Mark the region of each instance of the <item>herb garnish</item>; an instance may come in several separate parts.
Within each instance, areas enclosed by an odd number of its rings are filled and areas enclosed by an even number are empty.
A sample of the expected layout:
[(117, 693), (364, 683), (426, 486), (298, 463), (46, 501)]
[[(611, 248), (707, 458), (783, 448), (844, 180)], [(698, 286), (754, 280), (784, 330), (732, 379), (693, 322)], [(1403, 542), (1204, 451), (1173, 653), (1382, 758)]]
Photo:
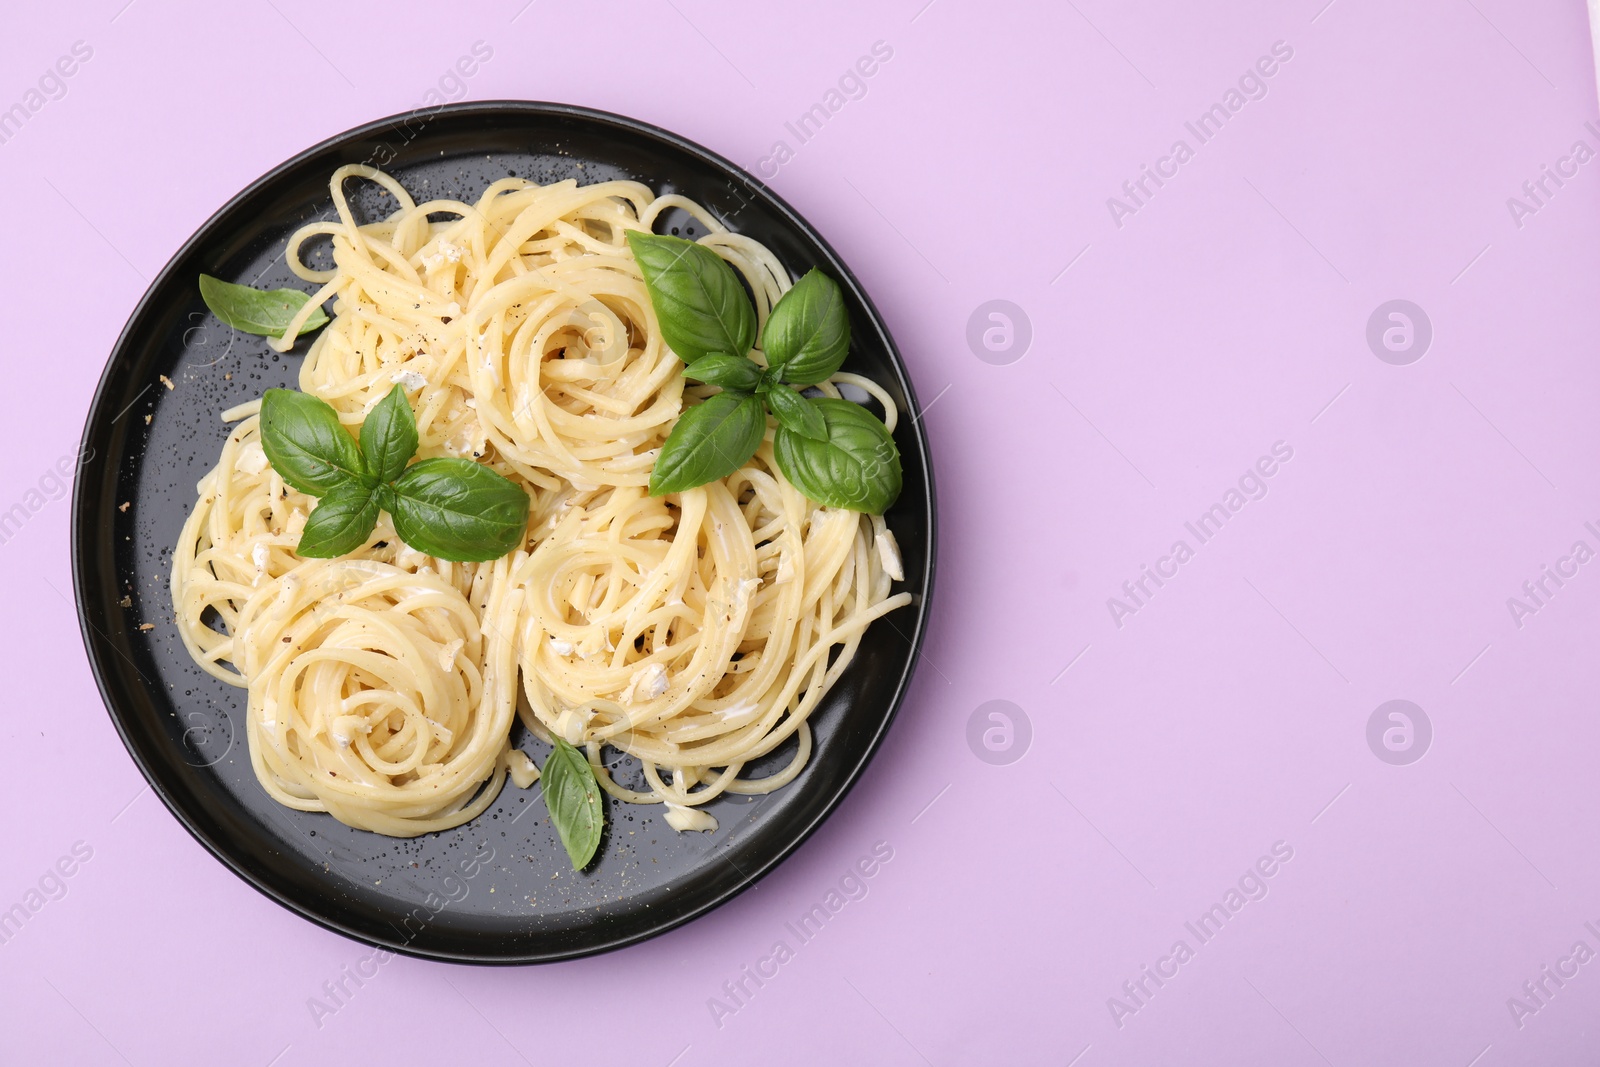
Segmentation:
[(720, 387), (723, 391), (684, 411), (660, 450), (648, 487), (652, 495), (680, 492), (725, 476), (740, 468), (761, 445), (769, 409), (778, 422), (773, 452), (779, 469), (806, 497), (826, 505), (881, 515), (899, 495), (903, 478), (898, 450), (883, 422), (856, 404), (830, 398), (807, 398), (793, 389), (823, 383), (840, 368), (849, 350), (849, 320), (838, 284), (815, 268), (807, 273), (775, 304), (759, 337), (769, 365), (765, 370), (747, 357), (756, 340), (754, 308), (731, 267), (705, 245), (673, 237), (631, 230), (626, 237), (643, 275), (664, 341), (686, 362), (685, 378)]
[(336, 411), (323, 400), (294, 390), (270, 389), (262, 397), (261, 444), (272, 467), (296, 490), (321, 498), (309, 517), (295, 552), (305, 558), (333, 558), (359, 549), (371, 534), (382, 510), (391, 513), (398, 536), (413, 549), (449, 561), (468, 562), (496, 560), (524, 542), (529, 504), (525, 489), (484, 465), (465, 458), (430, 458), (408, 465), (420, 442), (414, 417), (402, 386), (396, 385), (362, 423), (359, 445), (340, 422)]
[(546, 805), (575, 870), (580, 871), (591, 861), (601, 841), (604, 823), (604, 810), (599, 786), (587, 756), (558, 735), (553, 735), (554, 748), (541, 771), (540, 780)]
[[(259, 290), (252, 287), (231, 283), (202, 273), (199, 279), (199, 289), (208, 309), (222, 322), (244, 332), (268, 336), (281, 336), (310, 297), (307, 293), (294, 289)], [(328, 323), (330, 317), (319, 307), (314, 309), (298, 332), (301, 336)]]

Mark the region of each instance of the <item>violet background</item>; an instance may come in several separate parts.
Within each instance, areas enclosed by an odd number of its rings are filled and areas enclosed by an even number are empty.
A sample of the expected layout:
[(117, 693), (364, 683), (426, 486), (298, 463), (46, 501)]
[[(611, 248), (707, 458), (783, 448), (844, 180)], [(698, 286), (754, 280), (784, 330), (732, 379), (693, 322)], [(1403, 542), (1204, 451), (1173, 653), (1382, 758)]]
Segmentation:
[[(1519, 1027), (1506, 1002), (1600, 925), (1596, 701), (1600, 563), (1590, 562), (1519, 629), (1506, 602), (1600, 521), (1596, 283), (1600, 283), (1600, 161), (1589, 162), (1519, 228), (1506, 201), (1600, 125), (1586, 13), (1579, 0), (1242, 0), (1197, 4), (898, 2), (770, 7), (708, 0), (361, 5), (99, 0), (18, 10), (0, 41), (0, 109), (81, 39), (94, 55), (0, 150), (9, 407), (0, 425), (0, 511), (19, 501), (75, 443), (108, 351), (151, 276), (213, 211), (264, 170), (341, 129), (416, 106), (477, 40), (494, 52), (456, 97), (550, 99), (616, 110), (678, 131), (751, 168), (876, 40), (894, 56), (770, 181), (842, 252), (877, 301), (906, 355), (933, 442), (941, 506), (941, 567), (926, 661), (885, 747), (836, 816), (783, 867), (719, 911), (659, 939), (599, 958), (546, 967), (482, 969), (395, 958), (319, 1026), (306, 1002), (371, 950), (303, 922), (226, 872), (150, 794), (115, 736), (88, 671), (70, 598), (67, 503), (50, 502), (0, 549), (8, 704), (0, 747), (0, 909), (18, 901), (77, 840), (94, 855), (0, 952), (0, 1060), (21, 1064), (352, 1064), (401, 1053), (420, 1062), (541, 1063), (580, 1054), (638, 1063), (1437, 1064), (1449, 1067), (1592, 1063), (1600, 1008), (1600, 962), (1590, 961)], [(1280, 40), (1293, 60), (1120, 229), (1105, 203), (1215, 101)], [(1121, 629), (1105, 605), (1279, 440), (1294, 458)], [(1295, 850), (1253, 903), (1119, 1027), (1107, 1006), (1202, 913), (1278, 840)], [(880, 840), (894, 852), (869, 886), (719, 1027), (707, 1005)], [(1430, 350), (1406, 367), (1380, 362), (1365, 340), (1368, 315), (1396, 297), (1421, 305), (1435, 332)], [(1393, 767), (1367, 747), (1368, 716), (1396, 697), (1425, 709), (1434, 737), (1421, 761)], [(1032, 346), (1008, 365), (981, 361), (967, 343), (969, 316), (991, 299), (1014, 301), (1032, 322)], [(1020, 761), (991, 766), (968, 745), (968, 719), (992, 699), (1021, 707), (1033, 733)]]

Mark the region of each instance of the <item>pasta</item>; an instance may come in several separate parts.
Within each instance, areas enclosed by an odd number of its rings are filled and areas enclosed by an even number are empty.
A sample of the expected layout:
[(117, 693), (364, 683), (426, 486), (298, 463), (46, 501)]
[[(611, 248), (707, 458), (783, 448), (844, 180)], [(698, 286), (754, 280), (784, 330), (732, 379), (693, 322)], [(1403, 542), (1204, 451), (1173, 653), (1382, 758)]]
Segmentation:
[[(337, 559), (303, 559), (294, 552), (316, 500), (287, 484), (265, 457), (257, 400), (223, 413), (235, 426), (204, 480), (174, 556), (171, 589), (180, 633), (195, 662), (215, 677), (246, 689), (251, 762), (264, 788), (276, 801), (385, 835), (410, 836), (460, 825), (491, 806), (507, 778), (526, 788), (539, 769), (510, 743), (515, 719), (549, 744), (558, 736), (585, 753), (601, 787), (622, 802), (664, 805), (664, 820), (677, 831), (716, 828), (703, 804), (725, 793), (765, 793), (793, 781), (811, 755), (810, 715), (848, 664), (872, 620), (907, 604), (897, 546), (882, 519), (808, 501), (774, 466), (772, 428), (754, 456), (731, 475), (677, 494), (647, 495), (654, 460), (683, 410), (717, 391), (684, 381), (682, 361), (663, 340), (626, 232), (653, 229), (668, 209), (687, 211), (707, 233), (699, 239), (743, 277), (762, 323), (791, 282), (774, 255), (689, 200), (632, 182), (538, 184), (512, 176), (493, 183), (476, 201), (416, 200), (391, 176), (359, 164), (336, 170), (330, 183), (338, 218), (306, 225), (289, 240), (290, 269), (319, 287), (272, 346), (287, 352), (309, 315), (330, 299), (334, 315), (312, 343), (300, 371), (300, 390), (327, 402), (352, 433), (398, 384), (414, 410), (422, 457), (451, 456), (477, 460), (528, 490), (532, 512), (524, 546), (491, 563), (450, 563), (406, 546), (386, 512), (361, 547)], [(386, 220), (359, 224), (344, 191), (350, 180), (376, 182), (398, 206)], [(897, 413), (890, 397), (869, 380), (838, 373), (817, 388), (836, 398), (841, 385), (867, 391), (892, 431)], [(609, 747), (637, 761), (634, 785), (613, 780), (601, 755)], [(746, 767), (788, 744), (794, 752), (777, 772), (752, 778)], [(302, 255), (311, 241), (331, 242), (333, 267), (313, 270)]]

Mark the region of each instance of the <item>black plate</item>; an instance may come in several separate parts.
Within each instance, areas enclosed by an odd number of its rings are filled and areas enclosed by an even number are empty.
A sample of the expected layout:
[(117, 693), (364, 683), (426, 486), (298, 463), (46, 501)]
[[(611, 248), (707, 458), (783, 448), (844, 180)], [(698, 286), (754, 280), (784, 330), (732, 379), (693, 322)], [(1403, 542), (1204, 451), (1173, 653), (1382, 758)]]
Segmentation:
[[(144, 296), (110, 357), (86, 423), (72, 522), (74, 578), (82, 631), (97, 682), (122, 739), (156, 794), (202, 844), (258, 890), (317, 923), (360, 940), (417, 956), (476, 962), (545, 962), (613, 949), (663, 932), (708, 911), (756, 881), (794, 850), (838, 804), (875, 751), (906, 692), (924, 627), (934, 563), (934, 499), (926, 440), (908, 415), (918, 408), (893, 340), (856, 279), (817, 232), (754, 177), (698, 145), (635, 120), (566, 105), (488, 101), (396, 116), (344, 133), (289, 160), (236, 196), (186, 243)], [(201, 272), (248, 284), (304, 287), (282, 263), (287, 236), (308, 219), (333, 213), (326, 183), (334, 168), (357, 161), (379, 164), (413, 191), (473, 201), (489, 181), (511, 172), (540, 181), (630, 178), (693, 198), (773, 250), (795, 275), (816, 265), (840, 280), (849, 303), (854, 341), (848, 369), (872, 376), (894, 396), (904, 414), (896, 434), (905, 467), (905, 491), (887, 519), (901, 546), (914, 605), (872, 625), (847, 671), (812, 718), (817, 749), (798, 781), (764, 798), (725, 797), (707, 806), (721, 824), (715, 834), (674, 834), (651, 808), (608, 802), (610, 826), (597, 863), (574, 875), (536, 790), (507, 786), (491, 810), (453, 831), (403, 841), (349, 829), (326, 815), (293, 812), (268, 799), (252, 773), (243, 730), (244, 692), (211, 678), (192, 664), (173, 624), (168, 582), (172, 550), (201, 476), (214, 465), (227, 431), (217, 413), (275, 386), (294, 387), (305, 341), (286, 357), (209, 319), (195, 286)], [(350, 183), (354, 206), (370, 220), (393, 209), (368, 183)], [(516, 736), (538, 760), (543, 747)]]

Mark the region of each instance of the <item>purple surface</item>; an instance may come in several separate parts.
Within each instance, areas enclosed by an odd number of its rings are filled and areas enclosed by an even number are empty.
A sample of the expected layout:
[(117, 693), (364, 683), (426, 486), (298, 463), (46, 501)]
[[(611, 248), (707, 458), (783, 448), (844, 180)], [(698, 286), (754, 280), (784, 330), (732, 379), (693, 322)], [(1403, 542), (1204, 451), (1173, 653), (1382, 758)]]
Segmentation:
[[(13, 1064), (349, 1064), (400, 1047), (419, 1062), (538, 1063), (585, 1051), (642, 1064), (962, 1063), (1561, 1064), (1593, 1063), (1600, 992), (1600, 876), (1595, 824), (1600, 561), (1569, 559), (1575, 541), (1599, 552), (1600, 160), (1564, 165), (1576, 141), (1600, 151), (1589, 33), (1579, 0), (1176, 4), (831, 3), (785, 17), (709, 0), (597, 5), (503, 0), (445, 19), (449, 5), (393, 4), (345, 14), (302, 0), (240, 5), (102, 0), (31, 7), (0, 40), (1, 109), (81, 41), (93, 52), (0, 146), (10, 406), (0, 426), (0, 510), (23, 505), (0, 550), (9, 704), (0, 756), (0, 806), (11, 813), (0, 863), (0, 907), (40, 905), (0, 946), (0, 1059)], [(943, 520), (940, 585), (925, 665), (883, 752), (835, 818), (775, 874), (717, 913), (634, 949), (561, 966), (493, 971), (395, 958), (334, 1002), (324, 988), (372, 951), (293, 917), (214, 862), (147, 791), (107, 720), (77, 637), (55, 463), (70, 465), (94, 381), (147, 280), (212, 211), (259, 174), (325, 135), (426, 102), (441, 88), (454, 98), (546, 98), (611, 109), (674, 129), (766, 175), (833, 242), (873, 293), (906, 353), (934, 443)], [(787, 929), (880, 841), (894, 857), (807, 943)], [(787, 128), (881, 40), (894, 54), (804, 145)], [(1392, 299), (1423, 308), (1433, 339), (1398, 352), (1368, 345), (1368, 318)], [(1204, 144), (1188, 127), (1278, 43), (1293, 51)], [(1031, 346), (987, 351), (990, 300), (1012, 301), (1031, 322)], [(1420, 707), (1411, 736), (1369, 742), (1368, 719), (1391, 699)], [(1183, 139), (1193, 155), (1134, 201), (1120, 190)], [(736, 1001), (724, 990), (782, 940), (793, 956)], [(1228, 490), (1280, 441), (1290, 457), (1226, 511)], [(1126, 607), (1107, 607), (1147, 565), (1177, 571)], [(460, 83), (446, 72), (480, 40), (494, 57)], [(1221, 502), (1228, 518), (1204, 544), (1184, 526)], [(1228, 917), (1205, 941), (1189, 928), (1216, 903)], [(1545, 165), (1578, 172), (1528, 199)], [(1181, 539), (1193, 558), (1161, 564)]]

